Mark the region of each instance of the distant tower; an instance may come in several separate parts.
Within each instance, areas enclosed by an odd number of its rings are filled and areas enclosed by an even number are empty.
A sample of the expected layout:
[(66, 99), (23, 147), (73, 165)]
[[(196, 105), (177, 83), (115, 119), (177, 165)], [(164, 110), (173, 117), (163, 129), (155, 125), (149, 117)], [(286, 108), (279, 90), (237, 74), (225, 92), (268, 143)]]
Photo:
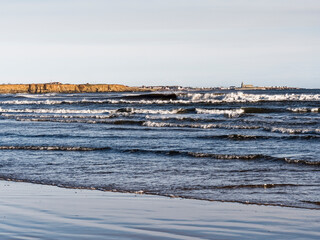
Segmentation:
[(241, 88), (245, 87), (244, 86), (243, 81), (241, 84)]

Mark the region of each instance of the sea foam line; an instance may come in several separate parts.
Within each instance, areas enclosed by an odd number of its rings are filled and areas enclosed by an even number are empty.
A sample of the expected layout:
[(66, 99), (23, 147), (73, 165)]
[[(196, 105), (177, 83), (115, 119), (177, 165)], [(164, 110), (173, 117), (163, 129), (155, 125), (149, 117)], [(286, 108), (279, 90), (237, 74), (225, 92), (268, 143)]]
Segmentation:
[(298, 108), (288, 108), (289, 111), (296, 112), (302, 112), (300, 113), (309, 112), (319, 112), (320, 108), (313, 108), (302, 107)]
[(62, 119), (50, 118), (50, 116), (46, 117), (46, 116), (34, 118), (25, 118), (22, 116), (13, 118), (18, 121), (50, 122), (69, 123), (73, 123), (96, 124), (104, 124), (127, 125), (134, 125), (159, 128), (163, 127), (184, 128), (197, 128), (208, 129), (213, 128), (236, 129), (258, 129), (262, 127), (258, 126), (254, 126), (236, 125), (212, 124), (181, 124), (171, 123), (157, 122), (138, 120), (130, 120), (122, 119), (110, 121), (105, 121), (102, 119), (93, 120), (69, 119), (71, 120)]
[(115, 110), (110, 110), (106, 109), (100, 110), (93, 110), (87, 109), (83, 110), (65, 109), (28, 109), (30, 108), (24, 109), (5, 109), (0, 107), (0, 114), (1, 112), (6, 113), (10, 112), (23, 113), (59, 113), (64, 114), (71, 113), (75, 114), (84, 113), (98, 114), (107, 113), (114, 113), (117, 111)]
[[(212, 129), (216, 128), (231, 129), (261, 129), (267, 131), (288, 134), (320, 134), (320, 129), (309, 129), (295, 128), (273, 127), (268, 127), (256, 125), (242, 125), (220, 124), (213, 124), (215, 123), (205, 124), (198, 123), (192, 124), (182, 124), (176, 123), (160, 122), (137, 120), (130, 120), (124, 119), (104, 121), (102, 117), (100, 121), (97, 116), (97, 120), (85, 120), (70, 119), (70, 120), (53, 118), (49, 116), (36, 117), (32, 118), (26, 118), (22, 116), (13, 118), (18, 121), (35, 121), (68, 123), (103, 124), (128, 125), (134, 125), (150, 127), (159, 128), (164, 127), (171, 128), (169, 127), (176, 128), (193, 128)], [(57, 116), (61, 118), (63, 117)]]
[(211, 153), (191, 152), (175, 150), (168, 151), (162, 150), (157, 150), (135, 149), (127, 149), (129, 150), (124, 150), (125, 152), (134, 153), (150, 153), (175, 156), (177, 155), (193, 157), (198, 158), (208, 158), (222, 160), (243, 160), (247, 161), (260, 160), (275, 161), (293, 164), (309, 165), (316, 166), (320, 166), (320, 161), (312, 161), (300, 159), (294, 159), (283, 157), (276, 157), (260, 154), (239, 155), (235, 154), (219, 154)]
[(114, 109), (109, 109), (93, 110), (87, 109), (83, 110), (65, 109), (32, 109), (28, 108), (24, 109), (9, 109), (0, 107), (0, 113), (46, 113), (77, 114), (85, 113), (88, 114), (102, 114), (107, 113), (116, 114), (114, 113), (126, 115), (133, 114), (151, 114), (170, 115), (179, 114), (190, 113), (194, 112), (198, 114), (226, 115), (230, 117), (234, 117), (244, 113), (244, 109), (232, 109), (228, 110), (220, 109), (202, 109), (198, 108), (194, 109), (181, 108), (169, 110), (153, 109), (126, 108)]
[(191, 98), (191, 101), (194, 102), (208, 101), (208, 102), (212, 101), (221, 102), (248, 102), (271, 101), (320, 101), (320, 94), (273, 94), (275, 95), (267, 94), (252, 94), (240, 92), (232, 92), (230, 93), (217, 95), (216, 93), (193, 93), (187, 94), (187, 97)]
[(263, 129), (268, 131), (280, 133), (293, 134), (320, 134), (320, 129), (296, 129), (292, 128), (274, 127), (266, 127)]
[(240, 102), (249, 102), (272, 101), (320, 101), (320, 94), (273, 94), (275, 95), (267, 94), (252, 94), (240, 92), (232, 92), (227, 94), (207, 93), (190, 93), (182, 95), (178, 95), (178, 99), (176, 100), (173, 99), (169, 100), (161, 100), (157, 99), (151, 100), (140, 99), (136, 100), (116, 99), (94, 100), (91, 99), (73, 100), (18, 100), (0, 101), (0, 104), (23, 105), (40, 104), (44, 105), (63, 104), (82, 104), (86, 103), (101, 104), (146, 104), (144, 105), (153, 104), (181, 104), (204, 103), (220, 103), (227, 102), (225, 103)]
[[(175, 150), (168, 151), (164, 150), (159, 150), (137, 149), (116, 149), (121, 152), (134, 154), (135, 153), (145, 153), (149, 154), (149, 153), (175, 156), (177, 155), (193, 157), (198, 158), (208, 158), (222, 160), (256, 160), (279, 161), (292, 164), (298, 164), (307, 165), (320, 166), (320, 161), (313, 161), (298, 159), (293, 159), (284, 157), (282, 158), (276, 157), (260, 154), (238, 155), (234, 154), (219, 154), (211, 153), (191, 152)], [(113, 150), (109, 147), (92, 147), (58, 146), (0, 146), (0, 150), (21, 150), (44, 151), (96, 151)]]
[(206, 114), (221, 115), (221, 114), (226, 116), (229, 117), (237, 117), (244, 113), (245, 111), (242, 109), (232, 109), (228, 110), (218, 109), (204, 109), (196, 108), (197, 115), (198, 114)]
[[(169, 110), (157, 109), (149, 109), (131, 108), (109, 109), (81, 109), (83, 110), (75, 109), (54, 109), (42, 108), (34, 109), (30, 108), (22, 109), (12, 109), (4, 108), (0, 107), (0, 113), (50, 113), (73, 114), (79, 114), (83, 113), (86, 114), (103, 114), (107, 113), (112, 114), (116, 114), (114, 113), (125, 115), (135, 114), (170, 115), (182, 114), (191, 113), (210, 115), (223, 115), (229, 117), (238, 117), (246, 113), (260, 113), (281, 112), (281, 109), (254, 108), (247, 108), (225, 109), (214, 109), (192, 108), (181, 108)], [(317, 112), (320, 110), (317, 108), (287, 108), (287, 110), (294, 112)]]
[(76, 147), (58, 146), (0, 146), (0, 150), (30, 150), (49, 151), (95, 151), (108, 150), (112, 148), (106, 147), (101, 148), (83, 147)]
[[(41, 115), (29, 114), (17, 115), (19, 114), (2, 113), (0, 115), (7, 118), (11, 118), (15, 119), (17, 118), (19, 119), (24, 118), (28, 119), (27, 118), (33, 119), (31, 118), (50, 119), (58, 118), (71, 119), (106, 119), (115, 118), (119, 115), (115, 114), (109, 115)], [(120, 115), (118, 116), (122, 116), (124, 115)]]

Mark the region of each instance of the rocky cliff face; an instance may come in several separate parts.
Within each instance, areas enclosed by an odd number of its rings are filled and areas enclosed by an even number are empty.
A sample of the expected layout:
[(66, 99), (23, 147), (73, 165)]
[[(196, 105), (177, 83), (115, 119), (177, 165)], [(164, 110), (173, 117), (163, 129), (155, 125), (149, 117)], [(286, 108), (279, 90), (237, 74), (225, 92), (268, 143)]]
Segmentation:
[(114, 84), (10, 84), (6, 85), (0, 85), (0, 93), (31, 93), (35, 94), (35, 93), (39, 94), (44, 93), (83, 93), (104, 92), (115, 92), (134, 91), (138, 91), (141, 89), (134, 87), (130, 87), (122, 85)]

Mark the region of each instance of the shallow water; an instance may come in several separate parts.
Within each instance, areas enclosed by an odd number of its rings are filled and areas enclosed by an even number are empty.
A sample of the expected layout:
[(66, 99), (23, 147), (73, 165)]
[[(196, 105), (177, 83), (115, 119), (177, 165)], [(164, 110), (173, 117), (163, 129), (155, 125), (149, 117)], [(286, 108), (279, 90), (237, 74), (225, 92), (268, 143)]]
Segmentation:
[(140, 192), (163, 195), (173, 195), (188, 198), (289, 206), (320, 209), (320, 143), (320, 90), (301, 90), (279, 91), (247, 91), (243, 92), (231, 91), (191, 92), (160, 93), (156, 95), (141, 93), (49, 94), (42, 95), (10, 94), (0, 95), (0, 178), (47, 184), (68, 187), (91, 188), (124, 192)]
[(269, 206), (248, 205), (233, 203), (221, 203), (143, 195), (118, 193), (73, 189), (67, 189), (35, 184), (0, 181), (0, 236), (1, 240), (24, 239), (139, 239), (191, 239), (222, 239), (235, 240), (242, 239), (246, 240), (293, 239), (319, 239), (319, 212), (307, 209), (298, 209)]

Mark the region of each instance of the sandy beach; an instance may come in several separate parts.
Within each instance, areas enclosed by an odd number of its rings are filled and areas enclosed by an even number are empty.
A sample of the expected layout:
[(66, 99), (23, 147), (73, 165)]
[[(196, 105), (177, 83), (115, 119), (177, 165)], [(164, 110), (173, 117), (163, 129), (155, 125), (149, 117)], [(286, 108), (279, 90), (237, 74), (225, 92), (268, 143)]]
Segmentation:
[(0, 239), (7, 239), (320, 239), (320, 214), (319, 210), (298, 209), (281, 207), (249, 205), (230, 203), (212, 202), (153, 196), (106, 192), (91, 190), (67, 189), (51, 186), (17, 182), (0, 181)]

